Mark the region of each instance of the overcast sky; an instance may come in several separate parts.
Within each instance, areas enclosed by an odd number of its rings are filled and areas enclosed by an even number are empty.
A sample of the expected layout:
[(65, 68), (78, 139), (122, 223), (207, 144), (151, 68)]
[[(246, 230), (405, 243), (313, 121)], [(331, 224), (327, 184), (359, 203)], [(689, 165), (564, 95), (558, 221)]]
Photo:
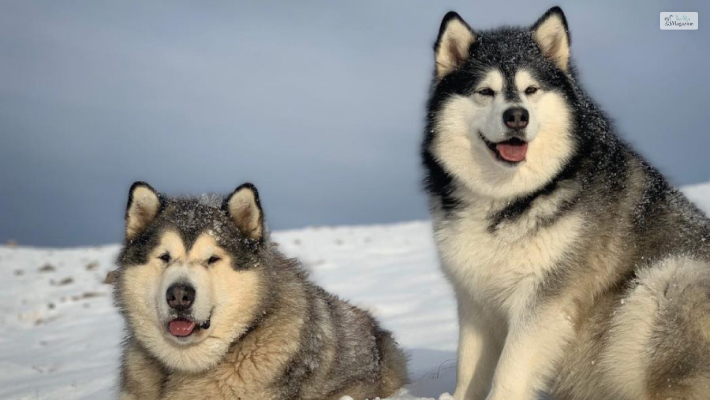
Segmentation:
[[(442, 16), (450, 9), (458, 11), (476, 30), (507, 24), (532, 24), (550, 5), (561, 4), (570, 24), (573, 52), (584, 84), (615, 120), (623, 135), (678, 185), (710, 180), (708, 149), (710, 145), (710, 28), (703, 24), (710, 8), (705, 1), (441, 1), (383, 0), (339, 2), (269, 1), (252, 2), (3, 0), (0, 9), (0, 243), (13, 239), (21, 244), (62, 246), (111, 243), (121, 240), (127, 190), (134, 180), (144, 180), (166, 193), (229, 192), (246, 180), (259, 186), (270, 227), (278, 229), (316, 225), (381, 223), (427, 218), (426, 201), (422, 191), (418, 149), (422, 133), (424, 104), (433, 62), (431, 49)], [(699, 31), (660, 31), (658, 14), (663, 11), (699, 11)]]

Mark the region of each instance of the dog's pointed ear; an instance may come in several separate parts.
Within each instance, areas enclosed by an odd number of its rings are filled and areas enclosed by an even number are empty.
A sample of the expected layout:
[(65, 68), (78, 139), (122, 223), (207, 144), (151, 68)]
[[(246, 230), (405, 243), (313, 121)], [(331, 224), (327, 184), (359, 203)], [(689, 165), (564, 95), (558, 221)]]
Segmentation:
[(437, 79), (441, 79), (461, 65), (469, 56), (469, 51), (476, 38), (474, 32), (464, 20), (455, 12), (451, 11), (443, 18), (440, 28), (438, 37), (434, 47), (435, 52), (436, 72)]
[(259, 195), (255, 186), (250, 183), (244, 183), (237, 188), (224, 202), (223, 208), (239, 230), (247, 237), (260, 242), (263, 238), (265, 230), (263, 212), (260, 203)]
[(570, 38), (566, 19), (561, 7), (553, 7), (546, 12), (532, 27), (533, 38), (537, 43), (544, 56), (551, 60), (555, 65), (563, 71), (568, 71), (570, 59)]
[(161, 197), (151, 186), (144, 182), (134, 182), (130, 189), (125, 219), (126, 219), (126, 238), (130, 239), (134, 238), (144, 231), (155, 218), (158, 214), (162, 205)]

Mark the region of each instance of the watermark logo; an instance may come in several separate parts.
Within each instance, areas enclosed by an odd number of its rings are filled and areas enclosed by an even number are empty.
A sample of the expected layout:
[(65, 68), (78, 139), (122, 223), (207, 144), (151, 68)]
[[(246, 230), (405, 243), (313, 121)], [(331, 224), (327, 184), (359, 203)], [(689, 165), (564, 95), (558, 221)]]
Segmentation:
[(698, 12), (660, 12), (660, 30), (698, 30)]

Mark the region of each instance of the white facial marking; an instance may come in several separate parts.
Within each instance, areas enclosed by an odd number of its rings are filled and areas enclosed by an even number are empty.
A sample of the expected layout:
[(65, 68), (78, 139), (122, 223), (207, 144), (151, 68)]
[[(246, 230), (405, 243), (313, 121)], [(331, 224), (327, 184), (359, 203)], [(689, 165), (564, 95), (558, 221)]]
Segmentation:
[[(475, 106), (475, 115), (471, 115), (473, 128), (479, 132), (490, 142), (495, 143), (504, 140), (505, 128), (502, 122), (502, 114), (508, 107), (503, 95), (504, 85), (504, 76), (499, 70), (490, 70), (484, 77), (474, 90), (473, 99)], [(484, 89), (489, 89), (493, 91), (493, 95), (486, 95), (481, 93)]]
[[(255, 317), (263, 293), (261, 273), (254, 269), (235, 271), (232, 267), (232, 257), (208, 234), (200, 235), (188, 251), (179, 234), (175, 232), (166, 232), (160, 239), (160, 243), (149, 254), (145, 264), (126, 267), (120, 276), (121, 282), (121, 298), (133, 336), (150, 352), (170, 368), (191, 372), (198, 372), (214, 366), (222, 357), (236, 338), (242, 334)], [(167, 329), (169, 321), (177, 316), (167, 303), (166, 292), (171, 285), (178, 282), (190, 284), (195, 290), (195, 298), (189, 312), (189, 318), (198, 324), (210, 320), (210, 328), (200, 329), (185, 337), (178, 338), (171, 335)], [(171, 256), (168, 263), (160, 257), (167, 253)], [(212, 263), (206, 261), (213, 255), (220, 259)]]
[[(571, 156), (574, 146), (571, 130), (572, 117), (571, 110), (564, 97), (558, 91), (545, 91), (528, 71), (519, 69), (514, 78), (519, 100), (514, 102), (505, 99), (505, 78), (499, 70), (489, 70), (471, 95), (452, 95), (441, 108), (436, 117), (434, 127), (436, 134), (431, 146), (432, 152), (445, 169), (476, 194), (496, 198), (509, 198), (529, 193), (542, 187), (558, 172)], [(507, 140), (506, 133), (510, 131), (504, 124), (503, 113), (514, 105), (528, 109), (529, 120), (525, 133), (528, 146), (525, 161), (512, 165), (500, 161), (480, 136), (484, 137), (490, 144)], [(531, 94), (524, 93), (528, 87), (536, 87), (537, 91)], [(493, 96), (486, 95), (482, 90), (488, 88), (494, 92)]]
[[(543, 92), (540, 83), (532, 77), (532, 76), (527, 70), (519, 70), (516, 74), (514, 80), (520, 101), (517, 105), (524, 108), (529, 112), (529, 119), (527, 127), (525, 129), (525, 137), (527, 142), (532, 142), (536, 139), (539, 129), (539, 119), (537, 109), (538, 104)], [(530, 88), (535, 88), (534, 93), (525, 93)]]

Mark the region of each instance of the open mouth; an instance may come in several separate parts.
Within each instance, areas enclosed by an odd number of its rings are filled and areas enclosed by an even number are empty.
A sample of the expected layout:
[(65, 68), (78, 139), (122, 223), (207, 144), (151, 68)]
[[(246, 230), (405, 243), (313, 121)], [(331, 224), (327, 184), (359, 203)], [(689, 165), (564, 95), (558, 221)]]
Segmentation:
[(498, 160), (511, 164), (516, 164), (525, 161), (527, 151), (528, 143), (518, 138), (514, 138), (504, 141), (496, 143), (489, 142), (479, 131), (479, 135), (488, 148), (493, 152)]
[(207, 329), (210, 327), (210, 318), (199, 324), (194, 321), (190, 319), (181, 317), (170, 320), (168, 324), (168, 330), (170, 334), (176, 337), (187, 337), (200, 330)]

